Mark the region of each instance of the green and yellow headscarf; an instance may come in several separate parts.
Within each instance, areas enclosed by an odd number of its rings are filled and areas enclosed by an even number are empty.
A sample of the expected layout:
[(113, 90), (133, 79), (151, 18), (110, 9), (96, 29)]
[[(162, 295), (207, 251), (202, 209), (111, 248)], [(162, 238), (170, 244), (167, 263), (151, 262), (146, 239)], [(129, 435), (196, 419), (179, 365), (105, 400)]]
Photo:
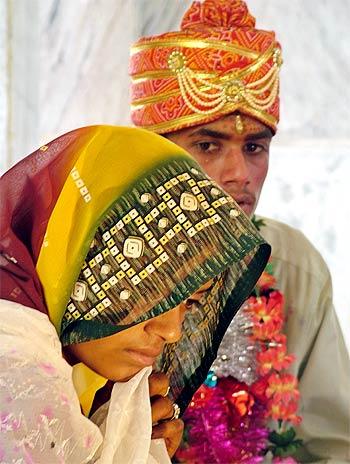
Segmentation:
[[(232, 199), (204, 174), (195, 161), (184, 151), (167, 140), (143, 130), (108, 126), (97, 126), (76, 130), (57, 139), (31, 155), (4, 176), (5, 193), (11, 196), (11, 181), (16, 184), (16, 194), (9, 198), (1, 214), (6, 218), (1, 252), (7, 263), (2, 269), (6, 278), (6, 297), (48, 313), (64, 345), (105, 337), (170, 310), (186, 299), (207, 281), (214, 279), (212, 288), (195, 309), (186, 314), (181, 341), (167, 346), (158, 364), (159, 368), (170, 376), (171, 395), (183, 410), (202, 381), (215, 357), (220, 341), (233, 316), (252, 290), (269, 257), (270, 249)], [(81, 365), (76, 379), (80, 386), (81, 399), (85, 412), (89, 410), (95, 392), (106, 380)]]

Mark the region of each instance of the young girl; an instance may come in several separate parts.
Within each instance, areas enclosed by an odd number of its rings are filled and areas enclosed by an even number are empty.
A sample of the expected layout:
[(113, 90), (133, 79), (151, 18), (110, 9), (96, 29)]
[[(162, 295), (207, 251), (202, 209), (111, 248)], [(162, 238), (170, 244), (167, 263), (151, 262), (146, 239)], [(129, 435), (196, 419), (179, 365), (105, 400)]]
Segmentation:
[[(186, 153), (170, 142), (146, 131), (108, 126), (96, 126), (76, 130), (55, 140), (21, 161), (2, 177), (0, 264), (1, 276), (0, 335), (0, 462), (84, 463), (89, 462), (117, 463), (170, 462), (162, 441), (151, 441), (153, 424), (153, 437), (166, 437), (169, 454), (174, 453), (166, 425), (184, 411), (194, 392), (205, 378), (226, 328), (239, 307), (249, 294), (266, 263), (270, 249), (234, 202), (209, 179)], [(152, 369), (168, 376), (170, 388), (168, 397), (162, 374), (153, 375), (149, 386), (148, 378)], [(99, 408), (101, 392), (108, 392), (108, 402)], [(191, 306), (192, 294), (200, 303)], [(88, 417), (97, 409), (92, 418), (100, 427)]]

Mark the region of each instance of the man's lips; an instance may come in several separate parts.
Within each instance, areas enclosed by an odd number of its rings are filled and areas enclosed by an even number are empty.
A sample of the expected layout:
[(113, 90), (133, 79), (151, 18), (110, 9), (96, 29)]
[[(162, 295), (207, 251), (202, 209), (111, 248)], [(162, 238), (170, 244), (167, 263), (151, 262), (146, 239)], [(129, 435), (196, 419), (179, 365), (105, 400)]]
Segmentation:
[(139, 364), (141, 365), (148, 366), (154, 364), (155, 361), (162, 351), (163, 350), (138, 350), (128, 349), (127, 352), (130, 357)]
[(254, 208), (255, 202), (255, 196), (251, 194), (247, 193), (237, 194), (229, 192), (228, 192), (230, 195), (244, 212), (249, 215), (252, 211), (252, 208)]
[(237, 202), (239, 206), (244, 205), (253, 205), (255, 202), (255, 198), (253, 195), (249, 194), (242, 194), (238, 195), (232, 194), (233, 199)]

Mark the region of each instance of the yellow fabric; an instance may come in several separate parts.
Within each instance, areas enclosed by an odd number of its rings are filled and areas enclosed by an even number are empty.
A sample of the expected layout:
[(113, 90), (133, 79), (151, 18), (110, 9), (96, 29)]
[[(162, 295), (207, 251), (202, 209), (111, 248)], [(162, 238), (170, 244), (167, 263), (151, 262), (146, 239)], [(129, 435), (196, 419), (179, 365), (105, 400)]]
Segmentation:
[[(143, 171), (151, 168), (153, 164), (174, 156), (189, 157), (182, 149), (147, 131), (139, 129), (136, 134), (134, 129), (108, 126), (91, 127), (91, 136), (77, 147), (79, 154), (75, 166), (80, 178), (74, 179), (71, 174), (67, 179), (49, 221), (45, 237), (37, 263), (36, 269), (43, 287), (50, 318), (60, 335), (61, 319), (75, 281), (94, 235), (95, 229), (101, 214)], [(86, 187), (91, 200), (86, 203), (80, 189)], [(80, 180), (84, 183), (79, 188), (76, 182)], [(98, 182), (100, 172), (103, 182)], [(88, 212), (81, 213), (86, 207)], [(126, 152), (128, 156), (121, 156)]]
[[(94, 226), (98, 221), (101, 212), (108, 208), (111, 202), (117, 198), (137, 176), (157, 162), (166, 160), (168, 156), (187, 157), (186, 153), (174, 144), (147, 131), (109, 126), (96, 126), (91, 128), (87, 137), (80, 138), (75, 142), (79, 153), (75, 165), (76, 169), (67, 178), (49, 221), (44, 240), (37, 263), (37, 271), (44, 290), (50, 318), (59, 335), (62, 317), (74, 283), (95, 231)], [(73, 369), (73, 379), (84, 414), (89, 414), (96, 391), (108, 381), (81, 363)], [(88, 208), (88, 214), (80, 214), (81, 208)], [(90, 195), (92, 200), (85, 202), (85, 196)], [(103, 182), (98, 182), (99, 174), (103, 177)], [(126, 152), (128, 156), (121, 156)]]
[(73, 367), (73, 380), (74, 386), (78, 395), (81, 406), (84, 414), (88, 416), (90, 412), (95, 395), (95, 393), (107, 383), (107, 379), (106, 379), (95, 372), (82, 363), (79, 363)]
[[(269, 256), (270, 248), (256, 232), (248, 219), (234, 208), (238, 207), (206, 177), (188, 154), (176, 145), (163, 138), (142, 129), (97, 126), (76, 130), (44, 147), (47, 156), (60, 155), (47, 172), (47, 176), (56, 176), (45, 190), (48, 201), (51, 193), (55, 200), (46, 217), (43, 241), (37, 262), (36, 268), (44, 293), (49, 317), (64, 345), (85, 341), (90, 336), (98, 338), (111, 334), (120, 320), (107, 318), (99, 322), (92, 321), (85, 324), (83, 338), (74, 328), (89, 320), (85, 303), (90, 288), (77, 279), (89, 264), (84, 263), (88, 253), (94, 253), (95, 244), (91, 247), (92, 240), (100, 241), (96, 233), (112, 216), (116, 228), (120, 222), (129, 230), (128, 238), (121, 241), (132, 249), (128, 251), (130, 257), (137, 258), (134, 248), (135, 243), (145, 245), (143, 238), (133, 236), (139, 232), (138, 220), (125, 222), (131, 218), (122, 205), (115, 213), (118, 200), (130, 206), (134, 201), (143, 203), (143, 188), (155, 189), (150, 196), (159, 198), (159, 207), (172, 196), (169, 192), (175, 185), (179, 203), (189, 216), (193, 215), (196, 228), (185, 222), (183, 229), (175, 213), (173, 233), (188, 244), (189, 252), (194, 248), (198, 261), (192, 254), (188, 268), (178, 259), (180, 242), (167, 247), (169, 254), (159, 245), (153, 252), (152, 244), (146, 249), (156, 268), (165, 263), (167, 276), (178, 275), (179, 287), (176, 280), (161, 280), (164, 288), (144, 302), (145, 307), (160, 302), (161, 310), (167, 311), (186, 298), (201, 285), (230, 266), (230, 271), (224, 275), (231, 287), (220, 292), (215, 290), (215, 298), (222, 303), (210, 311), (211, 299), (201, 310), (202, 317), (209, 325), (198, 324), (199, 330), (194, 335), (190, 321), (185, 325), (181, 345), (168, 346), (162, 356), (164, 365), (171, 359), (166, 371), (174, 384), (173, 393), (178, 403), (185, 407), (211, 362), (211, 351), (222, 337), (227, 322), (253, 287)], [(96, 391), (104, 385), (105, 380), (84, 366), (76, 367), (75, 382), (84, 413), (88, 414)], [(186, 191), (196, 184), (196, 178), (210, 202), (202, 201)], [(182, 174), (180, 181), (171, 175), (176, 166), (182, 170), (186, 165), (188, 180)], [(107, 298), (101, 289), (99, 298), (113, 310), (114, 294)], [(145, 221), (153, 221), (153, 212), (147, 204)], [(193, 347), (190, 365), (181, 357)], [(64, 339), (68, 324), (72, 324), (72, 338)], [(134, 305), (130, 304), (128, 311), (133, 312), (129, 324), (137, 321), (133, 311)], [(115, 301), (117, 312), (122, 288), (119, 287)], [(196, 233), (209, 243), (189, 239)], [(196, 357), (196, 378), (194, 379), (192, 366)], [(104, 272), (96, 265), (94, 272), (101, 276)], [(230, 290), (231, 308), (225, 307)], [(213, 226), (220, 222), (217, 230), (205, 229)], [(170, 209), (177, 202), (167, 201)], [(154, 223), (154, 234), (161, 228)], [(203, 349), (198, 341), (194, 342), (194, 336), (201, 340)], [(169, 293), (171, 297), (169, 303), (164, 296)], [(139, 315), (146, 310), (141, 305)], [(200, 187), (196, 190), (199, 199)], [(224, 198), (215, 198), (221, 193)], [(136, 278), (143, 277), (140, 271)], [(177, 215), (182, 211), (179, 205)], [(137, 189), (142, 184), (142, 192)], [(110, 317), (118, 315), (111, 312)], [(159, 313), (153, 312), (151, 318)]]

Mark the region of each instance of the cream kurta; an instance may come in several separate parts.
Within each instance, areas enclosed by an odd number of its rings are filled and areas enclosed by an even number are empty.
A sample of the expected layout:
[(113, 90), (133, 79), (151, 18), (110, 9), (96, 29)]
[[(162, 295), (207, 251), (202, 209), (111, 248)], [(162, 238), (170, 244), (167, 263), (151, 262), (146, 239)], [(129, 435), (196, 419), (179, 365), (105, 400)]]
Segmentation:
[(322, 257), (301, 232), (277, 221), (265, 219), (266, 226), (261, 229), (262, 236), (272, 245), (272, 253), (277, 286), (284, 293), (287, 318), (285, 331), (288, 341), (288, 351), (296, 355), (297, 359), (292, 368), (292, 372), (298, 376), (301, 396), (300, 403), (303, 422), (297, 429), (297, 435), (304, 440), (305, 446), (299, 456), (300, 461), (309, 462), (314, 460), (308, 458), (309, 454), (322, 457), (324, 462), (337, 464), (350, 462), (350, 363), (349, 356), (332, 302), (332, 287), (330, 274)]

